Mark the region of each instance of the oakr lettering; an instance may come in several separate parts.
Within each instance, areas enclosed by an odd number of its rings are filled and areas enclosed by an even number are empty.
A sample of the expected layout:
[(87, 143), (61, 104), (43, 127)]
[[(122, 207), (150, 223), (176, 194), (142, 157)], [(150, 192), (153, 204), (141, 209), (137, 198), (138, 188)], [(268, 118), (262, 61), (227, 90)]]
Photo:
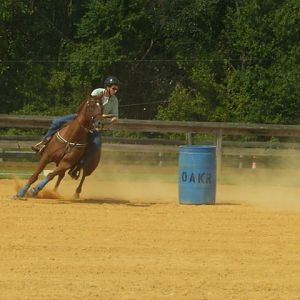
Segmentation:
[(187, 181), (187, 173), (186, 172), (182, 172), (182, 181), (185, 182)]
[(211, 174), (209, 173), (207, 173), (206, 178), (206, 182), (207, 184), (211, 184), (212, 183), (211, 180)]
[(198, 173), (198, 183), (203, 183), (204, 185), (205, 182), (203, 177), (205, 176), (205, 173)]
[(189, 182), (194, 182), (195, 184), (195, 178), (193, 173), (192, 172), (190, 178)]
[(190, 172), (192, 173), (186, 172), (182, 172), (181, 177), (182, 182), (196, 183), (201, 184), (212, 184), (213, 182), (213, 178), (211, 173), (201, 172), (203, 173), (198, 173)]

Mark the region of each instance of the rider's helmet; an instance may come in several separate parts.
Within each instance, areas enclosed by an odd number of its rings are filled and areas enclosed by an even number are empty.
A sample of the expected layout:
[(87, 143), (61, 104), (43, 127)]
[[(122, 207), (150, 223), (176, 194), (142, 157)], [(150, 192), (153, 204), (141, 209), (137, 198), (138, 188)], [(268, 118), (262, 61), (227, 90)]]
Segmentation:
[(104, 81), (104, 86), (105, 88), (107, 87), (111, 87), (109, 86), (115, 85), (119, 86), (120, 85), (120, 81), (114, 76), (108, 76)]

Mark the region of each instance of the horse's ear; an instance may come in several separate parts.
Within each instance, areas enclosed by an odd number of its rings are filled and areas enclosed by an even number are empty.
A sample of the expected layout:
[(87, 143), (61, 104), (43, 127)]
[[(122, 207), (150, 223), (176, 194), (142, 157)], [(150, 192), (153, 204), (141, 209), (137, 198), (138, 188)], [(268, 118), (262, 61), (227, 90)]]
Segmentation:
[(80, 106), (78, 108), (76, 113), (78, 114), (82, 109), (84, 106), (86, 102), (87, 101), (82, 101), (84, 102), (81, 102)]
[(91, 97), (92, 89), (90, 88), (91, 87), (85, 89), (85, 99), (89, 99), (90, 95)]

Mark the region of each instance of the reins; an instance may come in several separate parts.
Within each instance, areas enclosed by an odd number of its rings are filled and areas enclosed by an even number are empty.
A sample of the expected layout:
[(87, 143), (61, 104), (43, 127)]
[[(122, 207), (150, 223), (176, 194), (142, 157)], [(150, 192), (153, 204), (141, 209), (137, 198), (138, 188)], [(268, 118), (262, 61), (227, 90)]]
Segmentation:
[[(95, 127), (91, 129), (88, 128), (84, 126), (76, 119), (80, 126), (82, 128), (88, 133), (93, 133), (95, 129)], [(93, 116), (92, 120), (93, 119), (99, 115), (102, 115), (99, 113), (94, 116)]]
[(76, 120), (79, 124), (80, 127), (84, 129), (87, 133), (93, 133), (93, 130), (88, 128), (84, 126), (76, 119)]

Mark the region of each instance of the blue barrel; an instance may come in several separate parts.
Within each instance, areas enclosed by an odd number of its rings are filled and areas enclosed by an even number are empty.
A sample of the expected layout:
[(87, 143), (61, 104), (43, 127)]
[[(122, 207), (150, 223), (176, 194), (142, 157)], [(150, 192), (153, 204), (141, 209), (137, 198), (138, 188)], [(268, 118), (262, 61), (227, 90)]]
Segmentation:
[(182, 204), (214, 204), (216, 195), (216, 146), (203, 146), (194, 145), (190, 146), (179, 146), (179, 202)]

